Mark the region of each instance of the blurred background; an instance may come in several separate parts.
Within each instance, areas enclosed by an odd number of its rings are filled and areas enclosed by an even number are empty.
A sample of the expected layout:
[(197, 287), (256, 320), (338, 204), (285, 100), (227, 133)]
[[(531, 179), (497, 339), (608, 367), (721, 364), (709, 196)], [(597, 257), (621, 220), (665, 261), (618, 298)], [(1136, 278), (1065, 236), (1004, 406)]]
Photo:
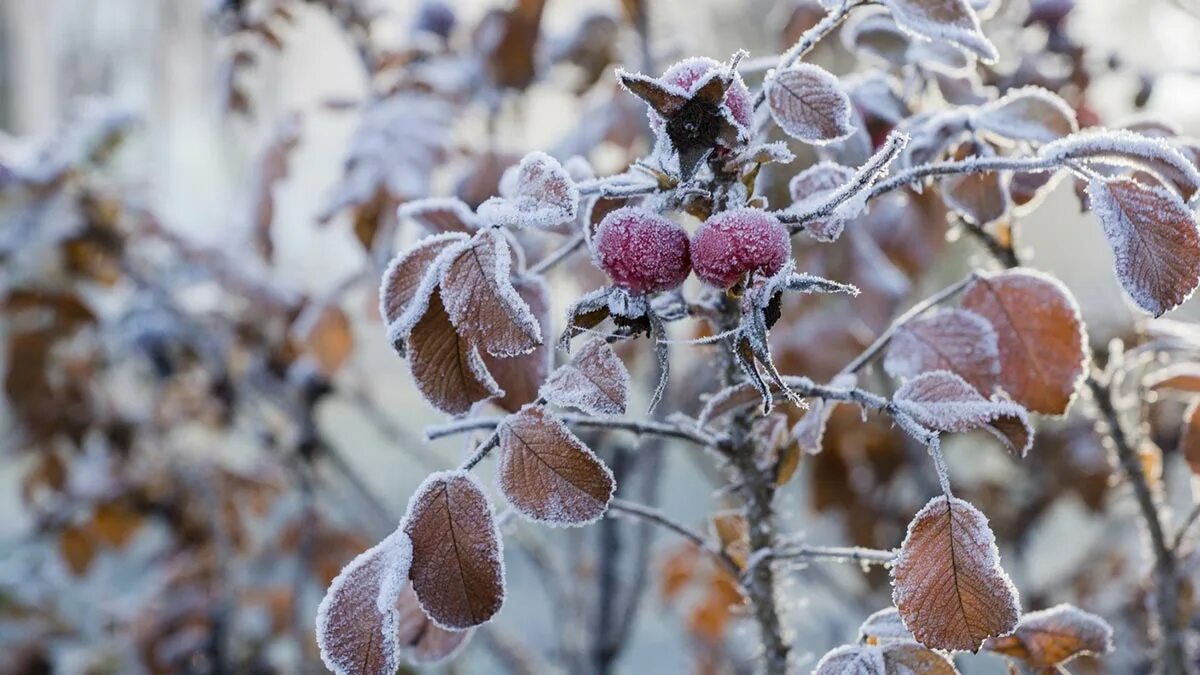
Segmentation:
[[(494, 193), (502, 171), (532, 149), (589, 157), (598, 175), (620, 171), (648, 146), (642, 105), (616, 90), (612, 68), (664, 67), (689, 54), (724, 59), (741, 47), (754, 59), (779, 53), (821, 14), (816, 2), (788, 0), (550, 0), (529, 19), (530, 2), (377, 0), (0, 0), (0, 369), (5, 376), (0, 413), (0, 673), (323, 672), (311, 636), (316, 604), (339, 567), (393, 528), (413, 490), (429, 471), (456, 465), (466, 448), (462, 438), (425, 442), (422, 430), (443, 421), (415, 392), (405, 363), (392, 353), (374, 307), (380, 265), (422, 231), (393, 217), (396, 205), (423, 196), (456, 194), (472, 205)], [(620, 520), (580, 530), (549, 530), (513, 521), (506, 526), (509, 597), (495, 624), (481, 630), (445, 672), (749, 672), (757, 639), (727, 582), (672, 536)], [(1069, 600), (1116, 626), (1117, 654), (1078, 665), (1079, 672), (1139, 673), (1147, 667), (1145, 568), (1135, 510), (1085, 419), (1042, 420), (1039, 444), (1022, 464), (982, 437), (957, 437), (947, 451), (957, 488), (990, 517), (1027, 611)], [(984, 25), (1003, 55), (985, 84), (1048, 83), (1094, 124), (1161, 118), (1185, 136), (1200, 131), (1200, 4), (1179, 0), (1000, 0)], [(818, 544), (896, 547), (912, 514), (925, 502), (930, 471), (885, 421), (836, 415), (824, 453), (804, 459), (777, 506), (788, 531)], [(827, 379), (899, 311), (984, 261), (980, 250), (934, 216), (902, 232), (871, 230), (902, 284), (879, 283), (864, 305), (796, 306), (773, 335), (785, 372)], [(1031, 264), (1060, 276), (1079, 299), (1094, 346), (1129, 337), (1137, 317), (1114, 279), (1103, 234), (1066, 181), (1020, 221)], [(829, 648), (854, 640), (861, 619), (891, 603), (885, 571), (824, 563), (787, 570), (786, 619), (803, 673)], [(630, 477), (623, 492), (698, 528), (729, 502), (713, 459), (689, 446), (615, 434), (590, 440)], [(1185, 513), (1190, 502), (1187, 472), (1174, 452), (1180, 404), (1165, 400), (1151, 417), (1164, 493)], [(598, 624), (597, 551), (619, 541), (620, 629)], [(562, 330), (562, 308), (603, 279), (582, 261), (554, 271), (550, 336)], [(709, 356), (704, 348), (677, 347), (671, 409), (695, 413), (706, 385), (688, 381)], [(852, 250), (803, 243), (797, 256), (833, 279), (872, 277)], [(869, 68), (834, 37), (811, 57), (839, 75)], [(996, 656), (966, 656), (959, 663), (964, 673), (1005, 673)], [(622, 352), (642, 388), (651, 376), (647, 348)], [(768, 193), (814, 157), (800, 148), (797, 165), (763, 179)], [(531, 245), (530, 259), (553, 248), (552, 240)], [(1172, 318), (1195, 318), (1194, 302)]]

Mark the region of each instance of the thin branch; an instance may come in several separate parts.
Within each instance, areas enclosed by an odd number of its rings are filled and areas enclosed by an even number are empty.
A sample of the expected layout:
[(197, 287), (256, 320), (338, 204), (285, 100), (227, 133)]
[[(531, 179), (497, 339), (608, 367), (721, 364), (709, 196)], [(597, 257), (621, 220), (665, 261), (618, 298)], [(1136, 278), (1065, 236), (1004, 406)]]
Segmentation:
[(583, 233), (579, 233), (574, 236), (566, 243), (559, 248), (552, 252), (527, 271), (532, 274), (544, 274), (551, 269), (569, 257), (586, 243), (586, 239)]
[(1174, 537), (1171, 549), (1177, 553), (1188, 531), (1197, 520), (1200, 519), (1200, 502), (1197, 502), (1179, 527)]
[(896, 551), (883, 550), (860, 547), (835, 547), (804, 545), (795, 545), (782, 548), (769, 554), (765, 558), (775, 560), (786, 560), (790, 559), (886, 565), (890, 564), (895, 560)]
[(973, 156), (960, 160), (936, 162), (912, 167), (876, 184), (868, 195), (868, 199), (874, 199), (888, 192), (911, 185), (929, 177), (1003, 171), (1033, 172), (1050, 170), (1059, 167), (1063, 164), (1063, 159), (1057, 156), (1045, 157), (983, 157)]
[(613, 498), (609, 504), (609, 514), (614, 512), (642, 519), (662, 527), (675, 533), (690, 541), (713, 556), (722, 566), (736, 578), (739, 574), (739, 569), (736, 563), (726, 554), (714, 546), (706, 537), (669, 517), (660, 510), (618, 498)]
[[(684, 440), (705, 447), (722, 447), (724, 439), (701, 430), (676, 424), (652, 421), (640, 421), (615, 418), (596, 417), (567, 413), (563, 413), (556, 416), (569, 425), (585, 428), (608, 429), (626, 431), (641, 435), (653, 435)], [(427, 440), (433, 440), (451, 435), (481, 430), (494, 429), (506, 418), (502, 417), (485, 417), (461, 420), (440, 426), (426, 428), (425, 435)]]

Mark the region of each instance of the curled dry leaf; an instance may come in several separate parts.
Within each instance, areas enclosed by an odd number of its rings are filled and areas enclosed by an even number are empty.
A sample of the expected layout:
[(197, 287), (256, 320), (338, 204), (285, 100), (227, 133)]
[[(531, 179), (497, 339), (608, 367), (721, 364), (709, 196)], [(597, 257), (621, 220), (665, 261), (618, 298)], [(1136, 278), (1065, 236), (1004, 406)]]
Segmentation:
[(1190, 393), (1200, 393), (1200, 364), (1194, 363), (1178, 363), (1156, 371), (1150, 374), (1144, 379), (1143, 383), (1150, 391), (1172, 391)]
[(991, 132), (1009, 139), (1042, 143), (1054, 141), (1078, 130), (1075, 112), (1060, 96), (1040, 87), (1028, 86), (1010, 90), (1002, 97), (984, 106), (974, 115), (973, 124), (975, 128)]
[(844, 645), (829, 652), (822, 658), (813, 671), (814, 675), (956, 675), (958, 671), (947, 657), (911, 641), (889, 643), (882, 646), (866, 645)]
[(1093, 179), (1088, 186), (1091, 209), (1100, 221), (1113, 252), (1116, 271), (1122, 286), (1140, 308), (1157, 316), (1176, 307), (1189, 297), (1200, 283), (1200, 232), (1194, 215), (1178, 194), (1160, 186), (1146, 186), (1126, 177), (1107, 180)]
[(728, 509), (716, 512), (710, 518), (712, 532), (721, 549), (740, 569), (744, 569), (750, 553), (749, 542), (749, 526), (745, 515), (739, 510)]
[(431, 665), (448, 659), (463, 646), (472, 635), (473, 630), (459, 631), (449, 631), (433, 623), (421, 608), (417, 596), (410, 583), (406, 580), (401, 591), (396, 597), (394, 605), (396, 616), (396, 634), (402, 657), (413, 665)]
[(1060, 415), (1066, 412), (1084, 376), (1087, 359), (1087, 336), (1076, 302), (1060, 281), (1042, 273), (1020, 268), (1000, 273), (980, 276), (964, 291), (961, 306), (985, 318), (996, 331), (1001, 364), (998, 383), (1013, 400), (1033, 412)]
[(458, 332), (469, 341), (495, 356), (513, 356), (527, 353), (542, 343), (541, 327), (528, 304), (521, 298), (510, 279), (511, 251), (508, 242), (499, 230), (489, 229), (478, 233), (447, 265), (442, 273), (441, 284), (442, 295), (448, 315)]
[(851, 100), (841, 88), (836, 77), (818, 66), (801, 63), (774, 74), (767, 86), (767, 101), (772, 117), (782, 130), (798, 140), (821, 145), (844, 139), (851, 135), (854, 129), (851, 123)]
[(883, 360), (883, 368), (891, 377), (910, 378), (929, 371), (944, 370), (955, 373), (971, 384), (982, 394), (991, 394), (1000, 370), (998, 338), (990, 323), (978, 315), (966, 310), (950, 309), (916, 318), (902, 325), (892, 337)]
[(460, 233), (448, 233), (424, 238), (411, 248), (392, 259), (383, 275), (379, 292), (379, 310), (394, 348), (403, 356), (409, 330), (426, 311), (430, 295), (434, 292), (440, 271), (435, 262), (449, 247), (464, 244), (468, 238)]
[(401, 527), (412, 540), (411, 583), (422, 608), (437, 625), (449, 630), (464, 630), (487, 622), (498, 612), (504, 601), (505, 589), (502, 543), (491, 506), (474, 477), (467, 472), (455, 470), (435, 473), (428, 476), (411, 498)]
[(894, 402), (902, 410), (927, 427), (940, 431), (962, 432), (977, 428), (984, 428), (993, 433), (1018, 457), (1023, 457), (1033, 442), (1033, 432), (1026, 410), (1018, 404), (996, 398), (987, 399), (961, 377), (949, 371), (930, 371), (908, 380), (895, 393)]
[(316, 638), (322, 660), (328, 669), (339, 675), (394, 675), (399, 666), (399, 643), (396, 638), (397, 616), (393, 609), (394, 599), (407, 583), (413, 551), (409, 536), (398, 529), (378, 544), (355, 558), (335, 577), (320, 604), (316, 620)]
[(1011, 635), (986, 640), (984, 649), (1017, 658), (1036, 668), (1051, 669), (1084, 654), (1102, 654), (1112, 650), (1113, 629), (1103, 618), (1068, 604), (1061, 604), (1054, 607), (1024, 615)]
[(442, 303), (440, 292), (435, 290), (429, 298), (427, 309), (408, 335), (409, 365), (417, 388), (434, 407), (448, 415), (465, 415), (475, 403), (504, 394), (488, 371), (477, 348), (456, 331)]
[(412, 219), (431, 234), (437, 234), (453, 232), (471, 234), (480, 228), (482, 224), (479, 218), (466, 203), (455, 197), (447, 198), (430, 198), (417, 200), (401, 205), (398, 210), (398, 219)]
[(1000, 565), (994, 537), (984, 515), (967, 502), (953, 497), (939, 496), (930, 501), (912, 520), (893, 569), (893, 600), (906, 626), (920, 643), (932, 649), (977, 651), (986, 638), (1007, 634), (1013, 630), (1020, 616), (1019, 600), (1016, 589)]
[(508, 197), (493, 197), (478, 207), (478, 215), (489, 224), (546, 229), (574, 221), (578, 210), (580, 196), (577, 188), (567, 172), (556, 159), (541, 152), (531, 152), (523, 158), (518, 169), (515, 194)]
[(946, 40), (958, 44), (974, 53), (985, 62), (993, 62), (999, 57), (995, 47), (982, 33), (977, 15), (966, 0), (884, 0), (884, 4), (891, 12), (897, 24), (906, 31), (930, 40)]
[[(793, 202), (791, 210), (803, 212), (816, 207), (849, 182), (855, 174), (854, 169), (831, 162), (821, 162), (800, 172), (789, 181), (789, 192)], [(820, 218), (805, 223), (805, 231), (809, 232), (817, 241), (828, 242), (836, 240), (844, 230), (845, 218), (836, 215)]]
[(500, 455), (497, 480), (506, 499), (522, 515), (534, 521), (555, 526), (580, 526), (594, 521), (606, 511), (615, 487), (613, 474), (594, 453), (560, 421), (550, 415), (541, 406), (529, 406), (505, 419), (499, 427)]
[[(484, 364), (504, 393), (494, 402), (502, 409), (511, 413), (536, 400), (539, 395), (539, 389), (551, 368), (553, 356), (550, 347), (543, 343), (528, 353), (511, 357), (498, 357), (485, 353), (481, 354)], [(513, 279), (513, 285), (521, 299), (528, 305), (543, 333), (550, 328), (550, 302), (549, 291), (542, 276), (522, 276)]]
[(575, 408), (591, 415), (620, 415), (625, 413), (629, 390), (629, 374), (623, 363), (612, 348), (604, 339), (594, 338), (573, 356), (571, 360), (556, 370), (541, 388), (540, 395), (550, 403), (557, 406)]

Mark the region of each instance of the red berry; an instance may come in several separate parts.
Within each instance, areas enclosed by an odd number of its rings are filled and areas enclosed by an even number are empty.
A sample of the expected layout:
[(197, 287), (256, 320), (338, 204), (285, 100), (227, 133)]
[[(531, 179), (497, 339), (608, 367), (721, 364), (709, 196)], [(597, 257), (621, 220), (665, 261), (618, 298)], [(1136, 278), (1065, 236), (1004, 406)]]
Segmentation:
[(698, 276), (709, 284), (722, 288), (729, 288), (750, 271), (769, 276), (779, 271), (791, 256), (790, 238), (785, 226), (772, 215), (759, 209), (744, 208), (722, 212), (711, 217), (696, 230), (691, 243), (692, 264)]
[(596, 260), (599, 266), (611, 279), (614, 285), (638, 295), (659, 292), (677, 287), (685, 280), (690, 271), (688, 234), (680, 225), (660, 215), (639, 207), (623, 207), (607, 214), (598, 226), (593, 243)]
[[(693, 89), (705, 75), (717, 68), (725, 68), (724, 64), (707, 57), (692, 57), (678, 62), (667, 69), (659, 79), (663, 82), (679, 87), (689, 94), (696, 93)], [(753, 104), (751, 95), (741, 76), (735, 72), (733, 80), (726, 92), (724, 103), (737, 123), (746, 128), (750, 128), (753, 110)], [(649, 117), (652, 128), (657, 131), (664, 121), (655, 111), (649, 110)]]

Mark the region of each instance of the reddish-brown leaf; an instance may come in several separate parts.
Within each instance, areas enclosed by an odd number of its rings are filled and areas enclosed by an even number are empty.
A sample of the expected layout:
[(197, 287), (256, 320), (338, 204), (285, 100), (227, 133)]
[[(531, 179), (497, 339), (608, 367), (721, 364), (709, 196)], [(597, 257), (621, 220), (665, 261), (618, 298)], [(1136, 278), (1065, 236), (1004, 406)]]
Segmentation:
[[(798, 212), (804, 212), (820, 203), (845, 184), (850, 182), (855, 173), (853, 169), (831, 162), (821, 162), (799, 173), (789, 181), (789, 192), (793, 202), (790, 208)], [(844, 229), (845, 219), (839, 216), (830, 216), (805, 223), (805, 230), (819, 241), (835, 241)]]
[(1010, 139), (1043, 143), (1047, 143), (1079, 130), (1074, 111), (1060, 96), (1040, 87), (1028, 86), (1010, 90), (1001, 98), (982, 107), (973, 120), (975, 128), (988, 131)]
[(478, 210), (479, 217), (489, 224), (528, 228), (547, 229), (575, 221), (581, 196), (569, 174), (557, 160), (542, 152), (533, 152), (526, 155), (520, 163), (515, 179), (514, 193), (501, 197), (494, 197), (481, 204)]
[(1112, 650), (1113, 628), (1102, 618), (1068, 604), (1061, 604), (1051, 608), (1023, 615), (1012, 635), (990, 639), (984, 644), (985, 649), (1023, 660), (1033, 667), (1050, 669), (1067, 662), (1080, 655), (1089, 654), (1102, 654)]
[[(539, 389), (550, 370), (552, 358), (551, 349), (544, 343), (528, 353), (511, 357), (498, 357), (486, 353), (482, 354), (484, 364), (504, 393), (495, 403), (504, 410), (511, 413), (516, 412), (539, 397)], [(523, 276), (513, 279), (514, 287), (521, 298), (529, 307), (544, 333), (550, 325), (549, 307), (550, 303), (549, 292), (542, 277)]]
[(710, 519), (713, 534), (721, 549), (740, 568), (744, 568), (749, 556), (749, 533), (748, 522), (744, 514), (738, 510), (723, 510), (713, 514)]
[(425, 230), (434, 235), (451, 232), (471, 234), (480, 228), (480, 220), (465, 202), (455, 197), (448, 198), (431, 198), (412, 201), (400, 206), (397, 213), (400, 219), (409, 218), (421, 225)]
[(590, 341), (572, 357), (570, 361), (556, 370), (541, 389), (541, 396), (555, 406), (575, 408), (591, 415), (620, 415), (625, 413), (629, 390), (629, 375), (623, 363), (605, 339), (597, 338)]
[(946, 656), (914, 642), (897, 642), (884, 645), (881, 649), (884, 661), (886, 675), (958, 675), (958, 671), (952, 662)]
[(430, 297), (425, 313), (412, 329), (408, 339), (409, 364), (417, 388), (434, 407), (447, 414), (460, 415), (468, 413), (474, 403), (499, 396), (503, 393), (488, 372), (476, 347), (457, 333), (446, 312), (439, 292), (435, 290)]
[(311, 357), (322, 374), (329, 377), (335, 374), (352, 354), (354, 346), (354, 336), (349, 319), (342, 309), (334, 305), (326, 304), (322, 306), (310, 306), (298, 318), (293, 327), (296, 337), (303, 346), (305, 353)]
[(989, 394), (994, 388), (1000, 369), (998, 338), (990, 323), (978, 315), (966, 310), (950, 309), (911, 320), (900, 327), (892, 337), (883, 361), (884, 370), (893, 377), (908, 378), (933, 370), (946, 370), (956, 373), (982, 393)]
[(772, 117), (782, 130), (796, 139), (815, 144), (825, 144), (846, 138), (855, 130), (851, 122), (851, 100), (841, 88), (837, 78), (820, 67), (811, 64), (799, 63), (777, 73), (767, 82), (767, 102)]
[(927, 372), (909, 380), (895, 392), (894, 401), (899, 408), (927, 427), (940, 431), (960, 432), (978, 428), (986, 429), (995, 435), (1018, 457), (1023, 457), (1032, 444), (1033, 432), (1026, 410), (1013, 402), (996, 398), (987, 399), (961, 377), (948, 371), (940, 370)]
[(967, 0), (884, 0), (884, 5), (889, 9), (898, 25), (905, 30), (935, 41), (947, 40), (970, 50), (988, 63), (999, 57), (996, 49), (981, 31), (978, 18)]
[(514, 356), (529, 352), (542, 343), (541, 329), (531, 309), (517, 292), (510, 279), (511, 255), (509, 244), (499, 230), (489, 228), (476, 235), (468, 246), (458, 253), (442, 272), (441, 291), (447, 312), (460, 335), (494, 356)]
[(1126, 291), (1139, 307), (1156, 316), (1175, 308), (1190, 296), (1200, 283), (1200, 234), (1195, 216), (1179, 195), (1161, 186), (1147, 186), (1129, 178), (1097, 179), (1090, 181), (1087, 189), (1092, 211), (1101, 222), (1114, 255), (1114, 262), (1118, 278)]
[(502, 543), (491, 506), (474, 477), (463, 471), (446, 471), (429, 475), (411, 498), (402, 528), (412, 540), (413, 554), (411, 573), (412, 586), (426, 614), (438, 625), (452, 631), (467, 629), (487, 622), (498, 612), (504, 601), (505, 591)]
[(534, 521), (557, 526), (577, 526), (592, 522), (605, 513), (615, 485), (612, 473), (563, 423), (551, 416), (541, 406), (530, 406), (505, 419), (499, 428), (500, 440), (500, 457), (498, 471), (498, 483), (507, 500), (521, 514)]
[(942, 179), (942, 193), (947, 205), (962, 216), (969, 223), (980, 226), (984, 226), (1000, 220), (1007, 215), (1011, 206), (1008, 189), (1002, 176), (996, 172), (982, 172), (957, 175)]
[(417, 596), (410, 583), (406, 582), (401, 592), (397, 595), (395, 603), (396, 619), (396, 634), (402, 657), (413, 665), (432, 665), (448, 659), (471, 637), (473, 630), (459, 631), (449, 631), (433, 623), (421, 608)]
[(434, 292), (440, 271), (433, 271), (433, 263), (449, 246), (460, 245), (467, 241), (467, 237), (459, 232), (425, 237), (411, 248), (393, 258), (383, 276), (379, 293), (379, 311), (389, 334), (389, 340), (402, 356), (408, 332), (417, 319), (425, 312), (430, 294)]
[(1180, 450), (1194, 476), (1200, 476), (1200, 398), (1191, 404), (1184, 413), (1183, 426), (1180, 441)]
[(994, 537), (983, 514), (963, 500), (939, 496), (930, 501), (912, 520), (893, 569), (893, 600), (906, 624), (918, 642), (932, 649), (977, 651), (986, 638), (1007, 634), (1016, 626), (1020, 613), (1017, 591), (1000, 565)]
[(1017, 402), (1032, 412), (1059, 415), (1066, 412), (1084, 376), (1087, 359), (1087, 335), (1076, 302), (1062, 283), (1052, 277), (1030, 270), (1016, 269), (1000, 273), (981, 276), (970, 285), (963, 295), (962, 306), (988, 320), (997, 333), (1001, 367), (997, 383)]

